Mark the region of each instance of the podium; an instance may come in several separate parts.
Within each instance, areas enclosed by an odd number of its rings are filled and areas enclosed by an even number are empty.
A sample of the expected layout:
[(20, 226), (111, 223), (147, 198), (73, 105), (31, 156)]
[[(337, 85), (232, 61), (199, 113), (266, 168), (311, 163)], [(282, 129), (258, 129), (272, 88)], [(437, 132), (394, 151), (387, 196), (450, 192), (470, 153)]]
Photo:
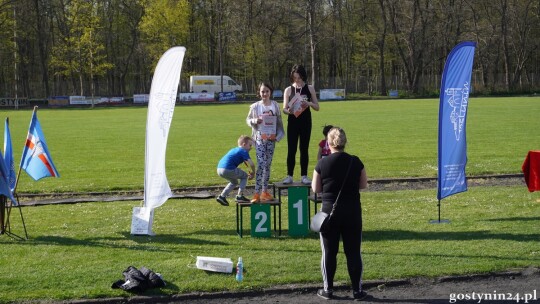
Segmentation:
[[(270, 207), (273, 206), (273, 219), (274, 233), (279, 233), (281, 236), (281, 202), (275, 199), (270, 201), (262, 201), (258, 203), (244, 202), (236, 202), (236, 232), (242, 239), (243, 235), (243, 209), (247, 207), (251, 212), (251, 236), (258, 237), (267, 237), (271, 236), (270, 227), (271, 220)], [(279, 231), (277, 224), (279, 219)], [(268, 231), (264, 230), (268, 227)]]
[(271, 217), (270, 205), (262, 203), (251, 204), (251, 237), (270, 237), (271, 235), (270, 217)]
[(308, 195), (309, 189), (305, 187), (288, 187), (288, 221), (289, 227), (288, 232), (290, 236), (305, 236), (309, 234), (309, 226)]
[(310, 193), (311, 185), (308, 185), (297, 182), (288, 184), (280, 183), (273, 183), (274, 198), (277, 194), (278, 201), (282, 203), (282, 191), (287, 189), (288, 199), (288, 212), (289, 236), (305, 236), (309, 234), (309, 220), (310, 222), (309, 211), (310, 207), (308, 198)]

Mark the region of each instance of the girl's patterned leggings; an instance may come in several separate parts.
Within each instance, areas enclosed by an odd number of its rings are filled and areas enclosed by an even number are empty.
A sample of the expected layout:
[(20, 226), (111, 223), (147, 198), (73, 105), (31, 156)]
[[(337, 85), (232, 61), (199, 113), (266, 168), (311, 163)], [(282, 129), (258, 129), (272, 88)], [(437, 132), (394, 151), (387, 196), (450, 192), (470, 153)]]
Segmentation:
[(261, 193), (262, 190), (267, 191), (270, 175), (270, 170), (274, 152), (275, 148), (275, 141), (270, 141), (263, 140), (261, 141), (257, 141), (256, 146), (257, 169), (256, 174), (256, 178), (255, 193)]

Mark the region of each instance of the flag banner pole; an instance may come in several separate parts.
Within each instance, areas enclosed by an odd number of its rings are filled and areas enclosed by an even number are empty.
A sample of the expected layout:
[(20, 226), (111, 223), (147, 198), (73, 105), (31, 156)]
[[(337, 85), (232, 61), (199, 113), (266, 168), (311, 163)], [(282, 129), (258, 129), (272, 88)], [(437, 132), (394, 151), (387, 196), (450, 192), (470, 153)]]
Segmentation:
[[(472, 71), (476, 42), (466, 41), (458, 44), (449, 54), (444, 67), (441, 83), (439, 112), (438, 147), (438, 173), (437, 198), (439, 202), (439, 214), (440, 212), (440, 201), (444, 198), (451, 195), (462, 192), (467, 191), (467, 183), (465, 169), (467, 161), (466, 132), (466, 121), (469, 99), (469, 95), (471, 88), (471, 81)], [(441, 223), (440, 214), (437, 222)]]
[(450, 220), (446, 219), (441, 219), (441, 200), (438, 200), (438, 219), (436, 220), (430, 220), (429, 223), (434, 224), (450, 223)]
[[(9, 208), (7, 208), (7, 213), (8, 211), (6, 225), (7, 229), (6, 234), (10, 235), (10, 236), (18, 238), (22, 240), (28, 240), (28, 236), (27, 229), (25, 223), (24, 217), (22, 211), (21, 205), (17, 203), (16, 207), (18, 208), (21, 219), (21, 221), (23, 228), (25, 236), (25, 238), (22, 237), (13, 233), (12, 233), (11, 229), (10, 220), (11, 208), (12, 210), (13, 206), (9, 206)], [(16, 197), (16, 198), (18, 202), (18, 197)]]
[[(176, 103), (178, 87), (186, 47), (177, 46), (166, 51), (159, 60), (154, 73), (149, 96), (145, 148), (144, 202), (144, 207), (135, 207), (133, 211), (132, 226), (132, 234), (144, 234), (153, 235), (151, 228), (153, 221), (154, 209), (165, 203), (172, 195), (165, 171), (165, 160), (168, 135)], [(144, 225), (147, 229), (141, 229)]]

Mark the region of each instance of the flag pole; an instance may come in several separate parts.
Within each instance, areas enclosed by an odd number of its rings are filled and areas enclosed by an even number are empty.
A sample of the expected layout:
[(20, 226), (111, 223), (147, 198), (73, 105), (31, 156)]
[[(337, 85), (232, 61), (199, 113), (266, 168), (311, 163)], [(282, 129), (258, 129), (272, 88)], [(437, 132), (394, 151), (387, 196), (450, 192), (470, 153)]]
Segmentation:
[[(15, 185), (13, 191), (14, 194), (18, 185), (19, 178), (21, 173), (22, 165), (22, 160), (23, 160), (25, 155), (24, 154), (21, 156), (21, 160), (19, 166), (16, 180)], [(37, 111), (38, 107), (37, 105), (33, 107), (32, 118), (34, 114)], [(26, 141), (28, 138), (28, 134), (26, 139), (25, 140), (25, 144), (23, 145), (26, 145)], [(23, 151), (25, 151), (24, 149), (23, 147)]]
[(430, 220), (429, 223), (433, 224), (450, 223), (450, 220), (447, 219), (441, 220), (441, 199), (439, 199), (438, 202), (438, 220)]

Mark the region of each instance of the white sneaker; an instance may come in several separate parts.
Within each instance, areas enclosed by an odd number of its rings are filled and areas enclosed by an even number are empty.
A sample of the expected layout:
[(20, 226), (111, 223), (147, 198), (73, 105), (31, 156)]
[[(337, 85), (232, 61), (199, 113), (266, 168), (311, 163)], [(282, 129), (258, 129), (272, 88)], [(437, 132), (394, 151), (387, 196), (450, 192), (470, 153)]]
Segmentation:
[(292, 176), (288, 176), (281, 182), (284, 184), (289, 184), (293, 183), (293, 179)]
[(311, 184), (312, 181), (306, 176), (302, 176), (301, 179), (302, 184), (307, 184), (305, 185)]

